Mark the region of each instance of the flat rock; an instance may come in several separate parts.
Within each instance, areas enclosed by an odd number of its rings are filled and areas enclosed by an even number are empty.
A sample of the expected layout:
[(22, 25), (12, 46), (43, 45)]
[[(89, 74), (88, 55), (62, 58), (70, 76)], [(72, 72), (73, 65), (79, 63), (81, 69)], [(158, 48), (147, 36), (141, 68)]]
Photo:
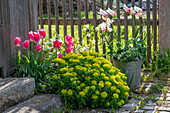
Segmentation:
[(155, 106), (146, 106), (142, 109), (149, 110), (154, 110), (155, 108)]
[(166, 101), (170, 101), (170, 97), (168, 97), (167, 96)]
[(0, 113), (4, 110), (12, 106), (13, 105), (14, 105), (27, 99), (33, 96), (35, 87), (35, 82), (34, 78), (7, 78), (3, 79), (0, 79)]
[(166, 108), (168, 107), (159, 107), (158, 110), (161, 111), (166, 111), (170, 112), (170, 107)]
[(146, 105), (148, 106), (156, 106), (158, 104), (154, 103), (151, 102)]
[(17, 105), (10, 108), (3, 112), (4, 113), (53, 113), (53, 111), (55, 108), (57, 112), (61, 112), (61, 108), (62, 106), (61, 98), (59, 96), (55, 95), (46, 94), (44, 95), (36, 95), (33, 97), (21, 103), (17, 104)]
[(138, 111), (134, 111), (134, 113), (143, 113), (145, 111), (143, 110), (136, 110)]
[(166, 96), (169, 97), (170, 97), (170, 93), (167, 93)]

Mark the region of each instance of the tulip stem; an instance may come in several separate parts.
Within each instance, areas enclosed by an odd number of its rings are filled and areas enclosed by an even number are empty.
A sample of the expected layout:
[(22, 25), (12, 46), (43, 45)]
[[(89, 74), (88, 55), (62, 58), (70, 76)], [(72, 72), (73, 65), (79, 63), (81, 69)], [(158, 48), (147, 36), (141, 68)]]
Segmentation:
[(57, 51), (56, 49), (56, 54), (58, 59)]

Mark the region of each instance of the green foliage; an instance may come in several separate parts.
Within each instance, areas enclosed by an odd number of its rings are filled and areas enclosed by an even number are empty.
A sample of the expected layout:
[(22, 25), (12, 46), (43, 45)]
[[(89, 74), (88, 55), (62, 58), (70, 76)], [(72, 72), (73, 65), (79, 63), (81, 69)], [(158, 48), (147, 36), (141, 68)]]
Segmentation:
[(156, 54), (156, 61), (152, 60), (152, 65), (151, 65), (153, 72), (154, 70), (154, 75), (156, 76), (165, 74), (169, 74), (170, 72), (170, 50), (168, 49), (164, 49), (164, 53), (161, 55), (159, 54), (159, 50)]
[(93, 108), (100, 107), (113, 107), (116, 109), (121, 106), (128, 100), (129, 93), (129, 88), (126, 81), (127, 79), (128, 78), (115, 67), (111, 66), (111, 64), (109, 61), (102, 57), (98, 57), (98, 53), (95, 52), (91, 53), (85, 52), (81, 52), (81, 54), (70, 53), (63, 57), (62, 59), (58, 58), (53, 59), (52, 61), (54, 64), (54, 70), (49, 77), (46, 78), (45, 83), (45, 84), (49, 84), (49, 86), (43, 88), (48, 91), (48, 92), (57, 94), (61, 96), (63, 101), (64, 102), (66, 107), (71, 108), (80, 108), (89, 107)]
[(24, 52), (28, 54), (24, 55), (21, 55), (20, 51), (19, 53), (18, 51), (18, 56), (14, 56), (15, 66), (12, 70), (15, 70), (19, 78), (20, 77), (31, 77), (35, 78), (36, 86), (37, 88), (41, 87), (41, 83), (46, 75), (47, 75), (49, 71), (50, 73), (50, 69), (48, 69), (49, 66), (52, 59), (48, 60), (44, 60), (42, 56), (42, 50), (39, 54), (36, 50), (34, 54), (32, 51), (28, 51)]
[(149, 94), (150, 93), (161, 93), (164, 87), (162, 85), (158, 84), (154, 85), (153, 84), (150, 88)]

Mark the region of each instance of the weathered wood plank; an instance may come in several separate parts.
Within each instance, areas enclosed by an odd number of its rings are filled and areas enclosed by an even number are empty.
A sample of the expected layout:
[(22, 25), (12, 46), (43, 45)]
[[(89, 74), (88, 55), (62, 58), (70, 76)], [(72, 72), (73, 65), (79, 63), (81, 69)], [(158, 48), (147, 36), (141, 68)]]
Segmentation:
[[(89, 0), (85, 0), (84, 4), (85, 2), (84, 7), (85, 5), (85, 14), (86, 24), (89, 24), (88, 12), (88, 8), (87, 1)], [(87, 44), (89, 44), (89, 37), (87, 35)], [(89, 32), (89, 29), (86, 31)]]
[(65, 9), (66, 5), (65, 2), (66, 4), (66, 0), (62, 0), (62, 10), (63, 18), (64, 32), (64, 36), (67, 36), (67, 27), (66, 14), (66, 7)]
[(39, 0), (39, 10), (40, 22), (40, 28), (43, 29), (43, 0)]
[[(102, 44), (103, 52), (103, 54), (107, 53), (106, 52), (106, 44), (104, 40), (105, 40), (103, 36), (103, 34), (101, 37), (103, 41), (102, 42), (103, 46)], [(104, 1), (102, 0), (100, 0), (100, 5), (102, 6), (100, 6), (103, 10), (104, 8)], [(104, 54), (104, 58), (106, 58), (106, 55), (105, 56)], [(102, 15), (101, 18), (102, 20)], [(104, 20), (103, 19), (103, 21), (104, 21)]]
[(81, 19), (81, 11), (80, 0), (77, 0), (77, 5), (78, 19), (78, 30), (79, 38), (79, 42), (82, 46), (82, 32)]
[(94, 25), (94, 29), (95, 41), (95, 51), (98, 52), (99, 52), (98, 47), (98, 42), (97, 31), (96, 33), (95, 28), (97, 27), (97, 23), (96, 19), (97, 21), (96, 10), (96, 0), (93, 0), (93, 7), (92, 5), (93, 9), (93, 20), (94, 24), (92, 25)]
[[(143, 40), (143, 26), (140, 27), (141, 40)], [(139, 0), (139, 7), (142, 8), (142, 0)], [(139, 18), (140, 24), (141, 26), (143, 23), (142, 17)]]
[[(43, 25), (48, 25), (48, 20), (49, 19), (45, 18), (43, 20)], [(102, 22), (104, 21), (100, 18), (97, 18), (96, 21), (98, 26), (101, 22)], [(84, 25), (86, 25), (86, 19), (84, 18), (81, 19), (81, 24)], [(74, 19), (74, 25), (78, 25), (78, 18), (74, 18), (73, 21)], [(93, 19), (91, 18), (89, 18), (89, 24), (93, 25), (94, 23)], [(59, 18), (59, 25), (63, 25), (63, 19), (61, 18)], [(120, 24), (120, 25), (124, 25), (125, 23), (124, 19), (120, 19)], [(70, 19), (71, 18), (67, 18), (66, 21), (67, 21), (67, 25), (70, 25), (71, 24)], [(128, 22), (129, 24), (127, 25), (132, 26), (132, 24), (133, 20), (131, 19), (129, 19)], [(55, 18), (51, 18), (51, 19), (52, 24), (50, 25), (55, 25)], [(139, 19), (136, 19), (136, 25), (141, 25)], [(114, 23), (112, 24), (117, 25), (119, 24), (119, 23), (116, 18)], [(143, 19), (143, 20), (146, 26), (146, 21), (147, 23), (146, 19)], [(159, 25), (159, 19), (157, 19), (157, 25)], [(152, 22), (153, 22), (153, 19), (149, 20)], [(40, 21), (39, 19), (39, 23), (40, 25)]]
[(155, 60), (156, 60), (156, 56), (155, 53), (157, 49), (157, 0), (153, 0), (153, 10), (152, 8), (153, 14), (153, 26), (154, 40), (154, 57), (153, 55), (154, 59)]
[[(119, 3), (120, 5), (119, 0), (116, 0), (116, 3), (117, 15), (118, 20), (121, 20), (120, 19), (120, 7)], [(117, 33), (118, 41), (121, 42), (120, 33), (120, 25), (119, 21), (117, 21)]]
[(49, 34), (49, 38), (52, 38), (51, 27), (51, 6), (50, 1), (52, 0), (47, 0), (47, 6), (48, 20), (48, 26)]
[[(125, 28), (124, 33), (125, 31), (124, 35), (126, 36), (124, 36), (126, 41), (127, 39), (128, 41), (128, 17), (126, 12), (124, 10), (124, 30)], [(124, 4), (127, 4), (127, 0), (124, 0)], [(133, 21), (132, 20), (132, 22), (133, 22)]]
[(145, 1), (147, 2), (146, 6), (147, 4), (147, 33), (148, 31), (147, 40), (147, 61), (149, 64), (151, 57), (151, 43), (150, 30), (150, 23), (151, 25), (150, 20), (150, 0)]
[(55, 21), (56, 31), (59, 35), (59, 22), (58, 18), (59, 14), (58, 9), (58, 0), (54, 0), (54, 3), (55, 7), (54, 5), (55, 9)]
[[(134, 20), (132, 24), (132, 37), (135, 38), (135, 16), (132, 16), (132, 17)], [(132, 7), (136, 6), (135, 5), (135, 0), (131, 0)]]
[[(112, 41), (111, 46), (113, 46), (113, 32), (111, 32), (110, 35), (110, 41), (111, 43)], [(109, 6), (111, 10), (112, 8), (112, 6), (113, 0), (109, 0), (108, 3), (109, 1)], [(113, 63), (113, 57), (112, 56), (114, 55), (110, 54), (110, 62)], [(112, 19), (112, 16), (110, 14), (110, 19)], [(113, 26), (111, 25), (112, 30), (113, 28)]]
[(70, 12), (70, 16), (71, 30), (71, 36), (74, 37), (74, 26), (73, 13), (73, 0), (69, 0), (69, 4)]

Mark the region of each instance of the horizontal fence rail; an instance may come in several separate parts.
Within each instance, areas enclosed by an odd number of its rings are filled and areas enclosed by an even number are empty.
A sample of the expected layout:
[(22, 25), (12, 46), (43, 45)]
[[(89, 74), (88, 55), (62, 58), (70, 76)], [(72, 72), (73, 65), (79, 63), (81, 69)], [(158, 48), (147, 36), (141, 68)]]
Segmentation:
[[(128, 37), (128, 30), (129, 30), (128, 26), (132, 26), (132, 36), (134, 37), (135, 33), (135, 29), (134, 24), (132, 18), (129, 18), (129, 15), (121, 9), (120, 8), (120, 0), (115, 0), (116, 8), (116, 9), (112, 7), (113, 5), (113, 0), (107, 0), (107, 6), (104, 6), (104, 0), (91, 0), (91, 2), (89, 5), (89, 0), (76, 0), (76, 4), (75, 2), (74, 0), (39, 0), (39, 22), (40, 28), (44, 28), (43, 25), (48, 25), (49, 34), (49, 38), (52, 38), (52, 35), (51, 26), (54, 25), (56, 26), (56, 33), (60, 33), (59, 25), (63, 25), (64, 36), (66, 36), (68, 33), (67, 29), (67, 25), (70, 25), (71, 30), (71, 34), (74, 38), (74, 31), (75, 33), (74, 25), (78, 26), (78, 33), (79, 43), (82, 44), (82, 37), (83, 39), (82, 32), (82, 25), (84, 25), (88, 24), (96, 26), (103, 22), (102, 18), (97, 18), (97, 11), (101, 8), (106, 10), (107, 8), (105, 7), (109, 7), (112, 9), (117, 13), (117, 17), (120, 21), (119, 23), (116, 18), (113, 26), (117, 26), (117, 37), (120, 42), (121, 40), (121, 29), (123, 29), (119, 26), (124, 26), (124, 39), (127, 40), (132, 37)], [(158, 38), (157, 33), (157, 27), (159, 24), (159, 17), (157, 4), (158, 4), (157, 0), (152, 0), (152, 10), (150, 7), (150, 0), (146, 0), (146, 5), (147, 9), (145, 11), (145, 15), (144, 13), (145, 18), (135, 18), (136, 22), (135, 24), (139, 26), (143, 24), (148, 28), (144, 30), (146, 31), (147, 30), (148, 31), (147, 38), (147, 62), (149, 62), (151, 58), (152, 57), (156, 60), (155, 53), (158, 47), (157, 46), (157, 42)], [(94, 31), (95, 47), (95, 52), (99, 52), (98, 36), (97, 32)], [(43, 18), (43, 9), (45, 5), (47, 12), (46, 10), (48, 16), (47, 18)], [(143, 40), (144, 36), (143, 35), (143, 29), (144, 31), (143, 25), (140, 29), (141, 39)], [(104, 42), (102, 46), (103, 52), (101, 53), (105, 54), (106, 52), (106, 45)], [(92, 18), (89, 18), (89, 13), (88, 15), (89, 10), (93, 12)], [(142, 0), (138, 0), (139, 4), (139, 7), (142, 8), (143, 4), (142, 5)], [(131, 6), (135, 6), (135, 0), (131, 0)], [(81, 12), (84, 10), (85, 14), (84, 18), (81, 17)], [(54, 9), (54, 16), (52, 19), (51, 15), (53, 11), (50, 9)], [(151, 48), (153, 45), (153, 57), (151, 53)], [(76, 9), (77, 15), (75, 18), (75, 5), (76, 5)], [(113, 33), (111, 33), (111, 42), (113, 39)], [(87, 45), (89, 42), (89, 38), (87, 35)], [(151, 39), (153, 36), (153, 44), (152, 46)], [(127, 0), (123, 0), (124, 3), (127, 4)], [(52, 3), (54, 3), (53, 6), (55, 8), (52, 8)], [(83, 5), (84, 9), (82, 11), (82, 7)], [(69, 12), (69, 16), (68, 18), (68, 14)], [(62, 17), (58, 17), (62, 15)], [(58, 5), (63, 5), (61, 6)]]

